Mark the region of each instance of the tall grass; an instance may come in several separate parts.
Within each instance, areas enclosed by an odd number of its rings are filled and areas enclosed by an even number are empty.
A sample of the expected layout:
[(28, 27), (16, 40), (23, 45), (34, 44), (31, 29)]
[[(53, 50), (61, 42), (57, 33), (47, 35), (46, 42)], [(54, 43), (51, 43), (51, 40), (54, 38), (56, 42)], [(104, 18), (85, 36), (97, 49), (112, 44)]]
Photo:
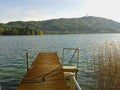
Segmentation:
[(113, 42), (111, 43), (105, 42), (104, 45), (95, 50), (93, 56), (93, 60), (92, 67), (94, 72), (93, 75), (95, 86), (96, 90), (120, 90), (120, 45), (117, 43), (113, 43)]

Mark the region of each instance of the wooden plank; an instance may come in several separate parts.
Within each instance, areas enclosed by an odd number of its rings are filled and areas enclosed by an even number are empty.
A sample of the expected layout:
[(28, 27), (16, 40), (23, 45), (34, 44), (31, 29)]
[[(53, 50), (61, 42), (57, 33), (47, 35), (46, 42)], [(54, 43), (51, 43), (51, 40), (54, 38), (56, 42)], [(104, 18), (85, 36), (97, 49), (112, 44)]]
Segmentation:
[(78, 68), (75, 66), (63, 66), (63, 71), (66, 72), (71, 72), (75, 73), (76, 80), (78, 78), (77, 71), (78, 73)]
[(65, 72), (77, 72), (78, 70), (79, 69), (75, 66), (63, 66), (64, 73)]

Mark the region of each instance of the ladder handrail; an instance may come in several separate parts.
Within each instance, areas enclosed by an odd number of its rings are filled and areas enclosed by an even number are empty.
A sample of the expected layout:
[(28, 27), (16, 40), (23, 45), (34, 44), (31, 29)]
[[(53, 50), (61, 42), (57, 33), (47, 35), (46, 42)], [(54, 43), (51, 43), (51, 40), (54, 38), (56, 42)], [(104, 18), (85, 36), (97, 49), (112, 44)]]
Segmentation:
[(70, 73), (70, 75), (73, 81), (76, 88), (76, 90), (82, 90), (80, 86), (75, 77), (75, 74), (74, 73)]
[(76, 49), (73, 54), (69, 62), (69, 65), (71, 63), (73, 58), (75, 55), (77, 51), (77, 49)]
[(78, 51), (77, 56), (77, 68), (78, 66), (79, 56), (79, 52), (80, 48), (63, 48), (62, 55), (62, 66), (64, 63), (64, 52), (66, 49), (69, 50), (75, 50), (75, 51), (72, 56), (69, 62), (71, 62), (76, 52)]

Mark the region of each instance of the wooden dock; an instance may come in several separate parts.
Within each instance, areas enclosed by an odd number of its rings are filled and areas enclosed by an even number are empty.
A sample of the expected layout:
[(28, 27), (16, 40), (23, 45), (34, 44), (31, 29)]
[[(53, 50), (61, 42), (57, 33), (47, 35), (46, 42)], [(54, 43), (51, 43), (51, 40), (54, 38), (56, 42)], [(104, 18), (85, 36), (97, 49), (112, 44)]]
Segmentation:
[(58, 56), (56, 52), (43, 52), (39, 53), (31, 66), (28, 70), (26, 74), (21, 82), (22, 83), (18, 86), (17, 90), (69, 90), (67, 83), (64, 77), (64, 73), (62, 72), (64, 72), (63, 68), (60, 63), (59, 60)]

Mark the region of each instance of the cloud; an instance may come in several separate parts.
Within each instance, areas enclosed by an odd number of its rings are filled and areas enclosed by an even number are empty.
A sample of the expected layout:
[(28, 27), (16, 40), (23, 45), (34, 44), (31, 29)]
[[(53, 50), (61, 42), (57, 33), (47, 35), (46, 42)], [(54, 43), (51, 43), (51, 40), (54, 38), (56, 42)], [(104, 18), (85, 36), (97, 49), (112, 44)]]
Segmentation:
[(119, 17), (120, 19), (119, 15), (120, 17), (120, 12), (118, 11), (120, 7), (119, 2), (120, 4), (120, 1), (118, 0), (86, 0), (86, 4), (85, 7), (86, 11), (89, 15), (98, 16), (109, 18), (111, 18), (115, 20), (118, 20)]
[(16, 8), (10, 8), (5, 10), (4, 13), (1, 14), (1, 16), (0, 20), (4, 22), (13, 21), (26, 21), (35, 20), (36, 21), (45, 19), (45, 17), (44, 17), (47, 13), (43, 10), (39, 9), (35, 10), (37, 9), (24, 9), (20, 8), (16, 7), (18, 8), (14, 7)]
[(28, 11), (24, 11), (24, 15), (22, 19), (26, 21), (33, 20), (38, 20), (36, 21), (43, 19), (44, 17), (44, 12), (43, 12), (40, 10), (28, 10), (30, 11), (26, 10)]

